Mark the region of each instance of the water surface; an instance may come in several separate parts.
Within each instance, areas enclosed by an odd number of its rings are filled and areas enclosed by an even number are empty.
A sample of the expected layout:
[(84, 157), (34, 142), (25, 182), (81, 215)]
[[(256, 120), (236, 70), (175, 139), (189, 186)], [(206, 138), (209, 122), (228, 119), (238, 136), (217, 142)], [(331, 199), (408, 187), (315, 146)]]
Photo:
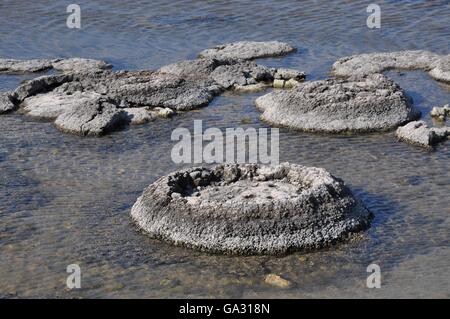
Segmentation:
[[(81, 138), (60, 133), (51, 123), (39, 122), (17, 114), (0, 116), (0, 297), (298, 297), (449, 297), (450, 163), (450, 142), (443, 143), (432, 153), (396, 141), (393, 133), (344, 136), (310, 134), (280, 130), (280, 160), (323, 167), (342, 178), (375, 215), (372, 228), (358, 239), (315, 253), (297, 253), (282, 257), (241, 257), (210, 255), (172, 246), (149, 238), (137, 230), (129, 218), (131, 206), (145, 187), (161, 176), (181, 167), (174, 164), (170, 159), (172, 129), (182, 126), (192, 129), (194, 119), (202, 119), (205, 127), (269, 127), (260, 121), (253, 101), (261, 94), (226, 94), (213, 101), (207, 108), (124, 130), (102, 138)], [(3, 0), (0, 5), (0, 56), (12, 58), (82, 57), (104, 59), (114, 64), (116, 69), (154, 69), (166, 64), (196, 56), (203, 49), (221, 43), (239, 40), (281, 40), (298, 47), (298, 52), (283, 58), (259, 60), (262, 65), (290, 67), (306, 71), (309, 79), (327, 78), (332, 63), (340, 57), (364, 52), (425, 49), (442, 54), (450, 53), (450, 1), (380, 1), (382, 12), (382, 29), (373, 31), (366, 27), (366, 8), (370, 1), (168, 1), (77, 1), (82, 10), (82, 30), (70, 30), (65, 26), (67, 1), (23, 1)], [(391, 70), (390, 75), (411, 95), (426, 121), (431, 122), (428, 114), (432, 107), (450, 102), (450, 87), (434, 81), (421, 71), (401, 73)], [(65, 290), (66, 266), (78, 262), (82, 271), (82, 290)], [(373, 262), (379, 264), (382, 271), (382, 289), (366, 289), (366, 267)], [(282, 290), (264, 284), (264, 275), (275, 273), (294, 283), (291, 288)], [(28, 76), (0, 76), (0, 92), (12, 89)]]

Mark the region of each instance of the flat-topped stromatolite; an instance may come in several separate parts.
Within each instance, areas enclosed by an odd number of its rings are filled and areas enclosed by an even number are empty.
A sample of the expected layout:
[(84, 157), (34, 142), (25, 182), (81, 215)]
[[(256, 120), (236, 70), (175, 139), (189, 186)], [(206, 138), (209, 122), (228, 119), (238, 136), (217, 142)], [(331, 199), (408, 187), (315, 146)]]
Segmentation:
[(260, 97), (256, 101), (257, 108), (263, 112), (261, 118), (272, 124), (305, 131), (334, 133), (349, 132), (365, 132), (390, 130), (402, 124), (415, 119), (421, 114), (414, 109), (410, 100), (396, 83), (381, 74), (375, 74), (364, 77), (355, 77), (347, 79), (332, 79), (300, 83), (291, 90), (275, 91)]
[(277, 166), (263, 166), (255, 164), (246, 164), (220, 165), (210, 168), (201, 167), (178, 171), (161, 178), (148, 187), (134, 205), (130, 214), (140, 228), (153, 237), (169, 241), (175, 244), (215, 253), (234, 254), (280, 254), (295, 250), (322, 248), (345, 238), (350, 234), (369, 228), (371, 215), (361, 202), (355, 198), (342, 181), (334, 177), (324, 169), (285, 163)]

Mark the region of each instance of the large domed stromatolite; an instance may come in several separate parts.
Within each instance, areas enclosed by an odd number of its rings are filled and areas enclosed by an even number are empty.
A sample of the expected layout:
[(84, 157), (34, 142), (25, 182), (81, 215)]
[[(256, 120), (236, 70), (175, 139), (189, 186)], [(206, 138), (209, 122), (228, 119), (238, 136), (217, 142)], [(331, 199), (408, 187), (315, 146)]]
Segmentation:
[(262, 119), (272, 124), (305, 131), (325, 132), (330, 133), (383, 131), (395, 128), (420, 116), (420, 112), (414, 109), (410, 100), (396, 83), (381, 74), (376, 74), (363, 77), (352, 77), (348, 79), (332, 79), (300, 83), (291, 90), (276, 91), (260, 97), (256, 101), (257, 108), (263, 112)]
[(369, 228), (371, 215), (361, 202), (355, 198), (342, 181), (334, 177), (324, 169), (284, 163), (278, 166), (261, 166), (256, 164), (236, 165), (219, 165), (212, 168), (193, 168), (172, 173), (159, 179), (147, 188), (131, 209), (131, 216), (138, 226), (153, 237), (167, 240), (175, 244), (190, 247), (209, 252), (231, 254), (280, 254), (295, 250), (321, 248), (344, 238), (349, 234)]

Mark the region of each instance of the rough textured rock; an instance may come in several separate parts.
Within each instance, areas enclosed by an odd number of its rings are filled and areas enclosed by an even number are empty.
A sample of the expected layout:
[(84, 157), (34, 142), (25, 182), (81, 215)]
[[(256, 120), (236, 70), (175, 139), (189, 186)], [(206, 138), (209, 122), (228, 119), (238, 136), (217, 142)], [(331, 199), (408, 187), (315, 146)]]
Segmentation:
[(304, 80), (306, 76), (305, 72), (298, 71), (298, 70), (282, 68), (279, 68), (275, 70), (274, 78), (277, 79), (288, 80), (293, 79), (299, 81), (300, 81)]
[(159, 69), (160, 72), (172, 74), (185, 78), (191, 79), (195, 81), (204, 81), (206, 82), (211, 81), (210, 76), (215, 69), (222, 64), (214, 59), (205, 58), (205, 59), (186, 60), (171, 64), (163, 67)]
[(13, 103), (11, 93), (9, 92), (3, 92), (1, 93), (0, 94), (0, 114), (10, 112), (16, 109), (16, 105)]
[(382, 131), (392, 129), (402, 124), (415, 119), (421, 114), (413, 108), (410, 100), (404, 93), (399, 86), (382, 74), (375, 74), (364, 77), (357, 77), (346, 79), (332, 79), (302, 83), (289, 90), (272, 92), (256, 99), (256, 107), (263, 112), (262, 119), (275, 125), (284, 126), (300, 130), (333, 133)]
[(265, 283), (280, 288), (288, 288), (292, 286), (292, 283), (285, 279), (275, 274), (268, 274), (265, 278)]
[(77, 74), (74, 78), (74, 85), (78, 85), (82, 87), (84, 91), (93, 91), (107, 96), (120, 107), (167, 107), (176, 110), (189, 110), (207, 105), (213, 98), (217, 92), (215, 87), (204, 86), (175, 75), (166, 73), (149, 71), (123, 71), (117, 72), (106, 71), (86, 74)]
[(43, 76), (26, 82), (17, 88), (13, 94), (16, 106), (20, 105), (23, 112), (28, 115), (41, 118), (56, 119), (55, 123), (62, 131), (75, 134), (100, 136), (123, 126), (129, 123), (134, 124), (145, 123), (159, 117), (169, 117), (174, 114), (174, 110), (187, 110), (207, 105), (217, 92), (216, 85), (206, 86), (197, 82), (191, 81), (172, 74), (157, 72), (143, 71), (127, 72), (98, 71), (92, 72), (80, 72)]
[(73, 80), (73, 74), (60, 74), (58, 75), (43, 76), (30, 80), (26, 81), (17, 88), (13, 93), (13, 97), (20, 103), (26, 98), (37, 94), (49, 92), (50, 91), (65, 83), (69, 82)]
[(212, 79), (221, 86), (226, 89), (245, 86), (250, 85), (254, 85), (260, 82), (273, 82), (273, 71), (269, 68), (262, 66), (258, 65), (252, 61), (244, 61), (233, 64), (218, 66), (211, 74)]
[(426, 71), (434, 78), (441, 81), (450, 82), (450, 55), (443, 56), (427, 51), (417, 50), (415, 51), (404, 51), (380, 53), (371, 53), (351, 56), (342, 58), (335, 62), (332, 68), (334, 74), (338, 76), (348, 76), (357, 75), (359, 76), (377, 73), (392, 69), (404, 69), (408, 70), (420, 69)]
[(59, 71), (83, 71), (104, 70), (111, 69), (112, 65), (106, 62), (98, 60), (78, 58), (67, 58), (69, 59), (64, 59), (53, 63), (52, 66), (55, 69)]
[(435, 62), (431, 65), (430, 76), (437, 80), (450, 83), (450, 54), (446, 56)]
[(371, 215), (361, 202), (355, 198), (341, 180), (337, 179), (323, 169), (285, 163), (278, 166), (262, 166), (254, 164), (240, 165), (220, 165), (210, 168), (193, 168), (172, 173), (159, 179), (147, 188), (131, 209), (131, 216), (138, 226), (153, 237), (167, 240), (177, 245), (181, 245), (215, 253), (236, 254), (280, 254), (295, 250), (320, 248), (346, 238), (348, 234), (361, 231), (369, 227)]
[(449, 117), (450, 113), (450, 104), (447, 104), (441, 107), (433, 107), (432, 112), (431, 110), (430, 115), (434, 118), (438, 119), (442, 121), (445, 121), (448, 115)]
[(101, 96), (97, 93), (93, 92), (82, 92), (78, 91), (72, 94), (67, 94), (63, 92), (57, 92), (57, 90), (37, 95), (26, 98), (22, 105), (24, 114), (38, 118), (55, 119), (60, 115), (73, 109), (91, 100), (95, 100)]
[(275, 69), (273, 87), (282, 89), (283, 88), (288, 89), (292, 88), (304, 80), (306, 76), (305, 72), (301, 72), (297, 70), (283, 68)]
[(87, 71), (107, 69), (113, 68), (111, 67), (113, 66), (103, 61), (90, 59), (76, 58), (70, 58), (66, 59), (36, 59), (28, 60), (6, 59), (0, 59), (0, 73), (30, 73), (46, 71), (53, 68), (60, 71)]
[(282, 79), (284, 88), (284, 83), (290, 81), (285, 87), (291, 87), (305, 78), (305, 73), (296, 70), (281, 68), (279, 69), (262, 66), (250, 61), (231, 59), (218, 60), (216, 59), (205, 58), (201, 59), (183, 61), (162, 67), (159, 71), (176, 75), (211, 86), (217, 85), (219, 91), (230, 89), (243, 92), (250, 92), (259, 91), (271, 86), (275, 79)]
[(147, 123), (152, 121), (159, 117), (165, 118), (170, 117), (174, 114), (173, 110), (166, 108), (153, 108), (142, 107), (138, 108), (124, 108), (123, 110), (126, 114), (129, 120), (129, 123), (135, 125)]
[(20, 73), (35, 72), (39, 72), (47, 70), (52, 68), (53, 63), (59, 60), (43, 59), (22, 60), (12, 59), (0, 59), (0, 73)]
[(198, 56), (212, 58), (219, 60), (234, 59), (242, 59), (247, 60), (266, 57), (271, 57), (284, 55), (296, 50), (288, 44), (276, 41), (261, 42), (241, 41), (242, 42), (237, 42), (220, 45), (203, 51)]
[(100, 136), (117, 129), (126, 124), (128, 120), (125, 112), (102, 98), (91, 100), (59, 115), (55, 121), (55, 125), (62, 131), (74, 134), (86, 136)]
[(430, 149), (431, 148), (438, 143), (446, 140), (449, 135), (450, 137), (450, 127), (429, 128), (424, 121), (415, 121), (409, 123), (404, 126), (398, 128), (396, 132), (396, 136), (402, 141), (415, 145), (423, 147)]
[[(158, 117), (170, 117), (177, 111), (185, 111), (206, 106), (217, 95), (228, 89), (243, 92), (250, 92), (262, 90), (272, 85), (274, 77), (288, 81), (296, 81), (304, 78), (304, 73), (295, 70), (268, 68), (249, 61), (227, 58), (218, 59), (206, 58), (184, 61), (165, 66), (157, 71), (123, 71), (115, 72), (108, 70), (112, 66), (102, 61), (77, 58), (48, 60), (46, 66), (65, 73), (43, 76), (23, 82), (11, 95), (11, 99), (2, 98), (2, 107), (5, 111), (20, 108), (22, 112), (30, 116), (49, 119), (58, 119), (57, 124), (63, 131), (83, 135), (101, 135), (121, 126), (124, 118), (128, 124), (140, 124), (149, 122)], [(39, 62), (19, 61), (4, 63), (10, 71), (14, 65), (17, 71), (22, 63), (21, 70), (37, 70), (37, 68), (29, 68), (26, 63), (37, 65)], [(95, 124), (100, 119), (105, 119), (105, 123), (112, 123), (90, 128), (85, 118), (95, 118), (88, 123)], [(89, 109), (86, 114), (77, 120), (80, 104), (83, 110)], [(104, 102), (113, 107), (107, 107), (103, 113)], [(112, 110), (119, 112), (119, 117)]]

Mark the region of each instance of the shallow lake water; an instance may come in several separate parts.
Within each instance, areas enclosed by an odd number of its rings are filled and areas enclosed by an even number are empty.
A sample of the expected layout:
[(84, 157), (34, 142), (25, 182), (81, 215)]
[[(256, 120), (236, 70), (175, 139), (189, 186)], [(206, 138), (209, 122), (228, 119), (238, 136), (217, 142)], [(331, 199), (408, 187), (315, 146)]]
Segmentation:
[[(310, 134), (280, 129), (280, 161), (323, 167), (344, 180), (375, 216), (372, 227), (358, 238), (317, 252), (296, 253), (281, 257), (260, 256), (246, 257), (211, 255), (170, 245), (147, 237), (136, 228), (129, 216), (131, 207), (144, 188), (161, 176), (182, 167), (171, 161), (171, 132), (178, 127), (193, 129), (193, 120), (202, 119), (204, 127), (269, 127), (260, 121), (253, 100), (262, 94), (237, 94), (227, 93), (215, 99), (208, 107), (121, 131), (102, 138), (82, 138), (61, 133), (50, 123), (36, 121), (16, 113), (0, 116), (0, 297), (269, 297), (450, 297), (450, 198), (450, 141), (429, 152), (397, 141), (393, 133), (341, 136)], [(276, 40), (290, 42), (298, 51), (285, 57), (259, 60), (262, 65), (291, 67), (307, 72), (309, 80), (327, 77), (333, 62), (340, 57), (364, 52), (425, 49), (442, 54), (450, 54), (450, 1), (380, 1), (382, 13), (381, 29), (368, 29), (366, 8), (370, 1), (160, 1), (75, 1), (81, 6), (82, 28), (78, 30), (66, 28), (66, 1), (25, 1), (3, 0), (0, 4), (0, 57), (18, 58), (71, 57), (76, 56), (108, 60), (118, 69), (152, 69), (187, 58), (194, 58), (198, 52), (213, 45), (238, 40)], [(411, 96), (427, 122), (431, 107), (450, 103), (450, 87), (432, 80), (426, 73), (389, 71), (389, 75)], [(66, 290), (66, 266), (79, 263), (82, 273), (82, 289)], [(382, 289), (366, 288), (367, 265), (377, 263), (382, 271)], [(263, 278), (271, 272), (294, 283), (289, 289), (267, 286)], [(0, 80), (0, 92), (12, 89), (25, 79), (33, 76), (2, 76)]]

